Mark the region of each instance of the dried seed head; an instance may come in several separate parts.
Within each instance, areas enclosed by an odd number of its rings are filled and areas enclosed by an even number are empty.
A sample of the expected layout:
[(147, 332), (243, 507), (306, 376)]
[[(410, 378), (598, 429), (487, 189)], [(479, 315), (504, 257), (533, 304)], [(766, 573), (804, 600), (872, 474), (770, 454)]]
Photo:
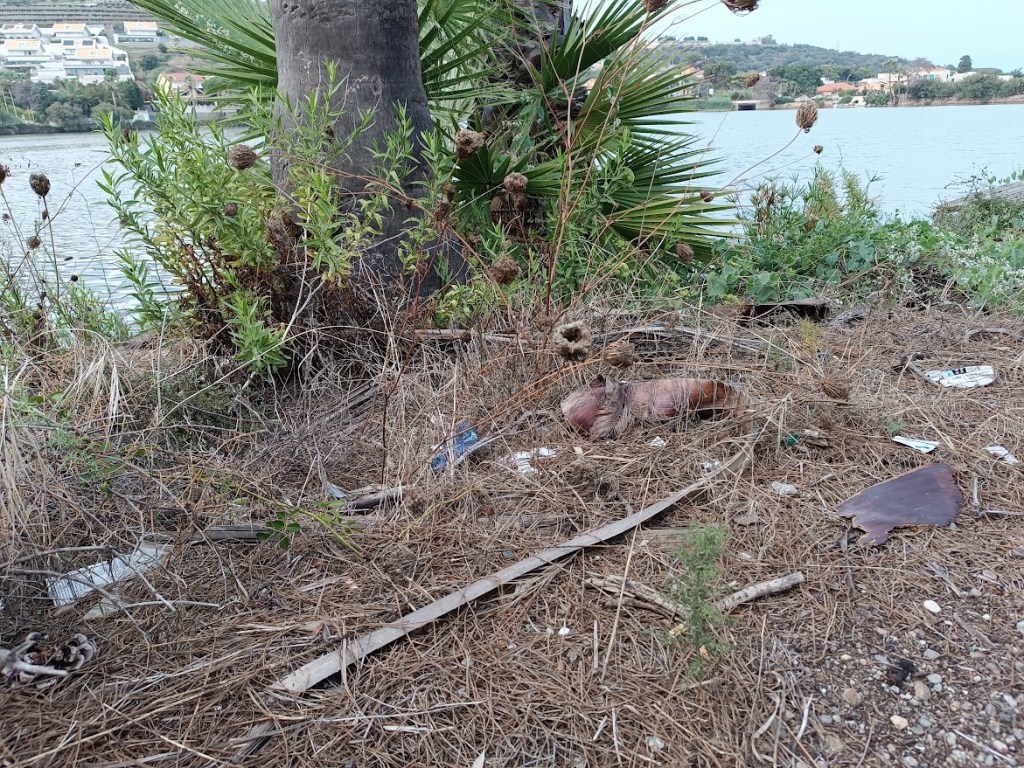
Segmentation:
[(685, 263), (689, 263), (693, 262), (695, 255), (694, 249), (689, 245), (685, 243), (677, 243), (675, 246), (675, 256), (681, 261)]
[(668, 4), (668, 0), (643, 0), (643, 4), (647, 13), (653, 14), (660, 11)]
[(609, 365), (619, 368), (627, 368), (635, 363), (636, 355), (636, 351), (633, 344), (625, 340), (619, 340), (605, 347), (602, 353), (603, 360)]
[(812, 101), (804, 101), (799, 107), (796, 114), (796, 122), (799, 128), (803, 129), (805, 132), (809, 132), (818, 119), (818, 108)]
[(483, 147), (485, 142), (483, 133), (464, 129), (457, 132), (455, 136), (455, 149), (456, 157), (460, 160), (467, 158)]
[(40, 247), (42, 243), (40, 238), (36, 235), (32, 235), (27, 238), (27, 245), (30, 250), (33, 250)]
[(733, 13), (740, 14), (745, 14), (756, 10), (759, 4), (759, 0), (721, 0)]
[(500, 285), (509, 285), (518, 277), (520, 270), (519, 263), (514, 259), (510, 257), (504, 257), (496, 262), (491, 268), (490, 273), (492, 278)]
[(44, 221), (48, 221), (50, 217), (49, 211), (45, 209), (42, 213), (41, 218)]
[(222, 215), (226, 217), (233, 218), (238, 215), (238, 205), (234, 202), (225, 204), (221, 210)]
[(79, 276), (75, 274), (70, 275), (70, 282), (74, 283), (79, 281)]
[(538, 331), (543, 334), (549, 333), (554, 327), (554, 318), (550, 313), (543, 311), (536, 317), (535, 324)]
[(33, 191), (40, 197), (44, 198), (49, 194), (51, 186), (48, 177), (44, 174), (31, 174), (30, 179), (30, 185)]
[(827, 396), (835, 400), (847, 400), (850, 393), (850, 385), (846, 380), (835, 376), (831, 376), (824, 379), (820, 385), (822, 392)]
[(762, 76), (758, 73), (754, 73), (747, 77), (744, 84), (745, 88), (753, 88), (760, 80)]
[(231, 147), (228, 151), (227, 156), (229, 164), (237, 170), (241, 171), (249, 168), (256, 163), (258, 156), (252, 148), (244, 144), (238, 144)]
[(4, 184), (3, 183), (10, 174), (10, 170), (8, 166), (0, 164), (0, 185)]
[(556, 353), (564, 359), (572, 361), (585, 360), (590, 354), (593, 343), (591, 331), (588, 325), (583, 320), (570, 323), (563, 324), (555, 328), (553, 334), (553, 346)]
[(815, 145), (812, 150), (814, 153), (819, 155), (822, 154), (824, 147), (821, 145)]
[(528, 185), (528, 180), (526, 176), (517, 172), (511, 172), (503, 179), (503, 188), (508, 192), (512, 194), (521, 194), (525, 193)]
[(434, 221), (440, 224), (450, 218), (452, 206), (449, 200), (442, 199), (438, 201), (432, 214)]
[(701, 193), (701, 198), (703, 202), (708, 203), (712, 202), (715, 196), (714, 192), (710, 191), (705, 191)]

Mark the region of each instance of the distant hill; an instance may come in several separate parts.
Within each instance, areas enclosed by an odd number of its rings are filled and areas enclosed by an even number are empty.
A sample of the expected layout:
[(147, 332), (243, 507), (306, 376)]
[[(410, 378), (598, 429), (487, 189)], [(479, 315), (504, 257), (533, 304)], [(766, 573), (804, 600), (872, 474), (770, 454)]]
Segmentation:
[(866, 69), (874, 73), (887, 70), (887, 62), (894, 60), (907, 67), (912, 61), (898, 56), (882, 54), (864, 54), (852, 51), (841, 51), (804, 44), (750, 43), (712, 44), (694, 41), (679, 41), (662, 38), (659, 42), (659, 52), (673, 65), (693, 64), (701, 68), (705, 63), (722, 62), (730, 64), (739, 72), (762, 72), (786, 66), (807, 66), (817, 68), (832, 66), (853, 71)]

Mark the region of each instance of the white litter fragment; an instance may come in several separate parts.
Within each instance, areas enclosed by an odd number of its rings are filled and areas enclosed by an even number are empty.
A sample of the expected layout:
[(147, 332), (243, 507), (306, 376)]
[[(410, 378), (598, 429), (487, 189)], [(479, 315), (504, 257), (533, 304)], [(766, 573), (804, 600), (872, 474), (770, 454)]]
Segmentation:
[(653, 438), (649, 442), (648, 440), (648, 445), (655, 448), (662, 448), (667, 445), (667, 441), (663, 437), (658, 436)]
[(565, 637), (569, 634), (571, 630), (568, 626), (562, 626), (558, 632), (559, 636)]
[(799, 491), (797, 487), (789, 484), (773, 481), (771, 485), (772, 490), (780, 496), (789, 497), (793, 497), (798, 495)]
[(946, 370), (936, 370), (928, 371), (924, 374), (932, 381), (944, 387), (963, 388), (975, 388), (989, 385), (995, 381), (995, 372), (993, 366), (984, 365), (980, 366), (971, 366)]
[(986, 448), (986, 449), (990, 454), (1006, 463), (1013, 465), (1021, 463), (1006, 447), (999, 445), (993, 445)]
[(647, 735), (645, 739), (647, 747), (653, 751), (659, 751), (665, 748), (665, 742), (656, 735)]
[(350, 494), (338, 486), (328, 480), (324, 479), (324, 487), (330, 497), (334, 499), (344, 499), (348, 498)]
[(515, 462), (517, 471), (523, 474), (527, 474), (536, 473), (538, 470), (532, 465), (531, 460), (538, 458), (549, 458), (558, 455), (558, 450), (554, 448), (544, 446), (529, 450), (516, 452), (512, 454), (512, 458)]
[(930, 453), (938, 448), (939, 444), (935, 442), (906, 437), (901, 435), (892, 437), (893, 442), (909, 447), (917, 451), (925, 454)]
[(933, 600), (925, 600), (923, 603), (923, 607), (928, 611), (933, 614), (939, 614), (942, 610), (940, 606)]
[(119, 613), (122, 609), (121, 602), (104, 597), (83, 616), (83, 620), (90, 621), (99, 619), (109, 615), (113, 615)]
[(70, 572), (63, 577), (48, 580), (48, 592), (55, 605), (60, 606), (67, 605), (94, 591), (95, 587), (103, 588), (151, 569), (161, 562), (169, 550), (168, 546), (143, 542), (129, 555), (119, 555), (110, 562), (102, 562)]
[(707, 474), (713, 474), (722, 468), (722, 463), (718, 461), (712, 461), (710, 462), (703, 462), (696, 464), (697, 468), (701, 470), (702, 473)]

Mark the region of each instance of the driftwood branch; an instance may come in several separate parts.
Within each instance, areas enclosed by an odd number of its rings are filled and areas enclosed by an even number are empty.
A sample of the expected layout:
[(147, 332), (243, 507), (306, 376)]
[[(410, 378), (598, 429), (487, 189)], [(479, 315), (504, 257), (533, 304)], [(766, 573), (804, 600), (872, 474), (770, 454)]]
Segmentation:
[[(668, 617), (678, 619), (685, 616), (686, 609), (645, 584), (615, 575), (588, 578), (585, 583), (606, 593), (615, 596), (623, 595)], [(801, 571), (786, 576), (749, 586), (716, 602), (715, 609), (722, 613), (729, 613), (740, 605), (768, 595), (783, 592), (803, 582), (805, 578)], [(679, 634), (679, 627), (672, 629), (673, 634)]]
[(803, 582), (805, 578), (803, 572), (796, 572), (789, 575), (749, 586), (716, 602), (716, 609), (723, 613), (729, 613), (740, 605), (768, 595), (784, 592)]

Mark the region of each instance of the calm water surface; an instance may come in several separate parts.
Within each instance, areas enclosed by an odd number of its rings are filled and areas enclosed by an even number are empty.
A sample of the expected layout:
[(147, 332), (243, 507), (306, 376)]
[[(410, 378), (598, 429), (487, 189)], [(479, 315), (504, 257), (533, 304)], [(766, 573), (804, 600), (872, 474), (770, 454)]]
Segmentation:
[[(708, 158), (717, 157), (723, 186), (742, 174), (742, 181), (751, 186), (767, 178), (807, 178), (817, 162), (831, 169), (845, 168), (865, 178), (878, 177), (870, 188), (884, 210), (907, 217), (926, 215), (938, 201), (963, 194), (962, 182), (976, 174), (1003, 176), (1024, 168), (1024, 105), (890, 109), (824, 109), (810, 134), (798, 133), (792, 110), (693, 114), (693, 130), (709, 148)], [(51, 180), (50, 206), (54, 237), (62, 272), (73, 271), (92, 289), (123, 300), (124, 283), (117, 268), (116, 250), (125, 246), (115, 217), (96, 184), (107, 156), (105, 139), (99, 134), (58, 135), (35, 137), (0, 137), (0, 161), (12, 170), (2, 189), (11, 218), (0, 225), (0, 248), (4, 254), (18, 250), (43, 213), (39, 200), (29, 188), (29, 174), (44, 171)], [(811, 152), (816, 143), (825, 147), (820, 158)], [(50, 248), (48, 231), (43, 239), (48, 253)], [(796, 136), (791, 146), (778, 152)]]
[[(1024, 166), (1024, 105), (955, 106), (951, 107), (822, 109), (817, 123), (807, 135), (801, 132), (793, 145), (743, 176), (750, 185), (766, 178), (808, 177), (816, 162), (835, 170), (843, 168), (866, 178), (879, 179), (869, 187), (885, 211), (909, 217), (927, 215), (939, 201), (965, 194), (964, 181), (977, 174), (1004, 177)], [(705, 136), (712, 148), (710, 155), (719, 157), (725, 183), (786, 145), (797, 133), (794, 110), (700, 113), (694, 116), (695, 130)], [(825, 147), (821, 157), (812, 154), (814, 144)]]

